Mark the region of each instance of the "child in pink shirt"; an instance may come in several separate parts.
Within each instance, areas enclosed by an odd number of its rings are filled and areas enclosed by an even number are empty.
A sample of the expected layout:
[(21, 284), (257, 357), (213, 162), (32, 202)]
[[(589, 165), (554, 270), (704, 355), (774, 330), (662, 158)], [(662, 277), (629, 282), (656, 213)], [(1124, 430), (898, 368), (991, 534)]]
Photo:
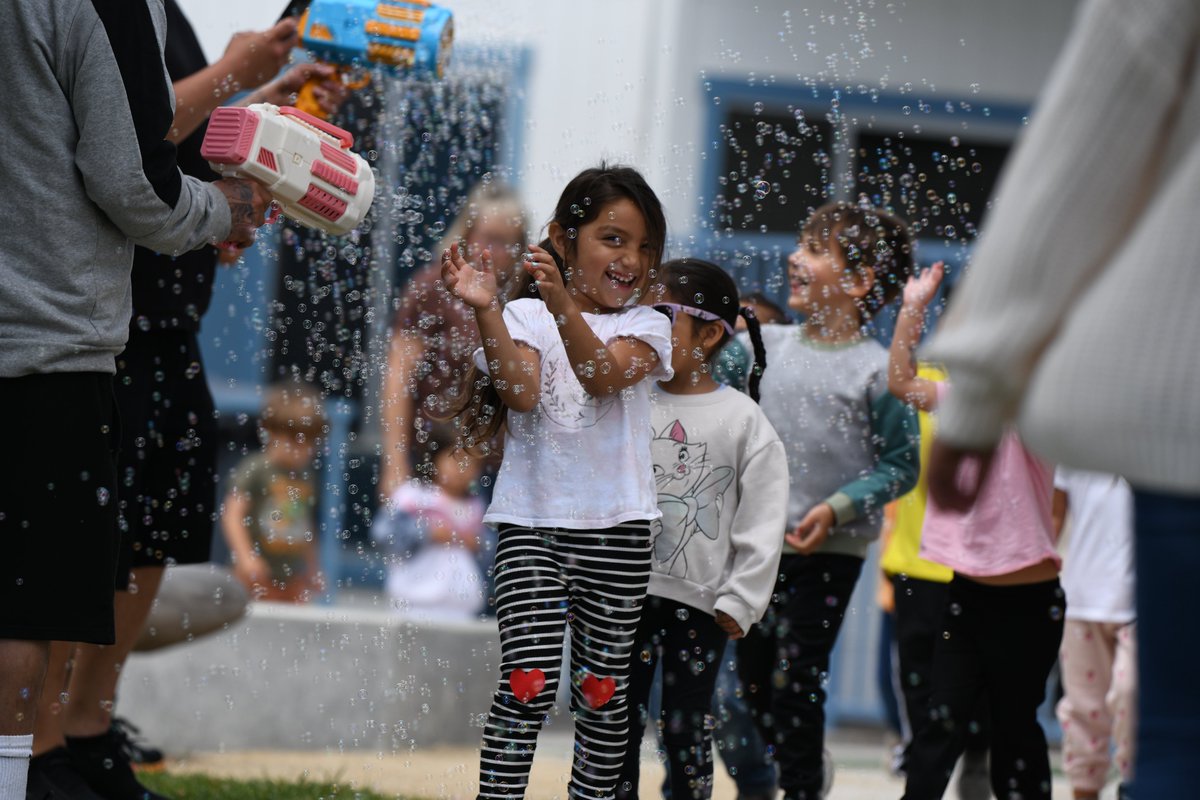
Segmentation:
[[(922, 530), (920, 557), (952, 568), (958, 574), (979, 580), (994, 579), (1005, 585), (1027, 582), (1018, 576), (1030, 570), (1040, 578), (1055, 579), (1061, 567), (1051, 512), (1055, 469), (1026, 449), (1015, 432), (1009, 431), (1001, 440), (987, 468), (987, 473), (974, 504), (964, 513), (946, 509), (931, 500), (928, 504)], [(965, 463), (957, 477), (960, 482), (977, 482), (982, 465), (977, 459)], [(947, 383), (933, 384), (935, 408), (950, 388)]]
[[(1052, 518), (1054, 469), (1027, 450), (1012, 430), (1005, 435), (990, 461), (965, 459), (955, 479), (964, 485), (980, 485), (975, 503), (963, 513), (940, 507), (931, 496), (926, 509), (920, 552), (923, 558), (951, 567), (955, 573), (949, 588), (942, 635), (935, 647), (929, 717), (919, 726), (908, 752), (905, 800), (941, 799), (970, 729), (980, 724), (979, 713), (990, 716), (990, 778), (996, 797), (1050, 798), (1051, 777), (1046, 740), (1036, 715), (1063, 635), (1066, 600), (1057, 577), (1062, 563), (1055, 549), (1056, 533)], [(931, 411), (943, 400), (950, 387), (917, 377), (913, 354), (922, 329), (926, 310), (939, 285), (943, 272), (940, 263), (908, 281), (891, 351), (889, 386), (898, 397), (922, 410)]]

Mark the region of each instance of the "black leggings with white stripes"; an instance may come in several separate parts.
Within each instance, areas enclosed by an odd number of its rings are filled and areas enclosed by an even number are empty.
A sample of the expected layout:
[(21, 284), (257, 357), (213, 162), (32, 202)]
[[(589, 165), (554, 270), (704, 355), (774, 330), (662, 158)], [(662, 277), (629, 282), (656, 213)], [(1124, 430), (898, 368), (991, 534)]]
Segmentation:
[(495, 567), (496, 597), (501, 646), (501, 675), (483, 732), (479, 798), (516, 798), (524, 795), (539, 730), (554, 701), (561, 670), (565, 630), (571, 633), (570, 698), (576, 728), (573, 770), (568, 790), (569, 797), (605, 800), (613, 797), (629, 732), (626, 696), (630, 653), (646, 593), (650, 569), (649, 522), (628, 522), (609, 529), (587, 530), (500, 525)]

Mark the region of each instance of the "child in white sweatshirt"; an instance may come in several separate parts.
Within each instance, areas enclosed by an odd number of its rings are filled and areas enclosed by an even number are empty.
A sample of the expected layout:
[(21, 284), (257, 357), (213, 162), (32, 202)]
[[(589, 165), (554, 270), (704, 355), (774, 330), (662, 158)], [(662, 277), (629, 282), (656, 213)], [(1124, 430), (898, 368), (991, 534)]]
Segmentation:
[(653, 456), (658, 505), (663, 517), (652, 527), (652, 571), (641, 621), (634, 642), (630, 681), (631, 730), (616, 797), (638, 797), (638, 758), (656, 663), (662, 662), (663, 680), (661, 723), (672, 797), (681, 800), (712, 796), (712, 697), (727, 639), (740, 639), (767, 609), (777, 574), (788, 499), (787, 461), (782, 443), (756, 402), (759, 373), (749, 376), (750, 397), (715, 381), (710, 366), (732, 334), (739, 314), (746, 316), (759, 367), (766, 366), (756, 318), (739, 307), (736, 283), (719, 266), (695, 259), (680, 259), (663, 265), (664, 301), (654, 306), (672, 319), (672, 365), (675, 377), (658, 384), (652, 394)]

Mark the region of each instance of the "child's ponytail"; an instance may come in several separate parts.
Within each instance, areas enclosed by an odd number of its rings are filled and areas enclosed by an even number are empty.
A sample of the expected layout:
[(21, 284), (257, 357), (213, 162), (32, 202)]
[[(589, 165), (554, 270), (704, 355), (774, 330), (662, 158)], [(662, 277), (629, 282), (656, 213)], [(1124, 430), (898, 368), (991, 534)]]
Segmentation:
[(746, 322), (747, 330), (753, 349), (753, 359), (751, 368), (747, 377), (747, 392), (756, 403), (760, 400), (759, 387), (762, 376), (767, 366), (766, 352), (761, 333), (761, 325), (752, 306), (742, 306), (738, 313)]

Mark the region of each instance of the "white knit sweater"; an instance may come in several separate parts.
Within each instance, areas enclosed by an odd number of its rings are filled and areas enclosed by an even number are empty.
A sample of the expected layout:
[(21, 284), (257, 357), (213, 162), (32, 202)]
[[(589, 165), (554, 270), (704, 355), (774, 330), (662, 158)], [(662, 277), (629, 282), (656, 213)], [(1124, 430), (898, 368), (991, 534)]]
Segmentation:
[(1138, 487), (1187, 493), (1200, 492), (1200, 196), (1200, 3), (1196, 0), (1090, 0), (1081, 6), (1076, 24), (1003, 181), (971, 267), (925, 357), (946, 363), (956, 390), (940, 412), (940, 435), (952, 443), (976, 448), (997, 442), (1006, 421), (1017, 418), (1024, 440), (1045, 456), (1061, 463), (1123, 475)]

